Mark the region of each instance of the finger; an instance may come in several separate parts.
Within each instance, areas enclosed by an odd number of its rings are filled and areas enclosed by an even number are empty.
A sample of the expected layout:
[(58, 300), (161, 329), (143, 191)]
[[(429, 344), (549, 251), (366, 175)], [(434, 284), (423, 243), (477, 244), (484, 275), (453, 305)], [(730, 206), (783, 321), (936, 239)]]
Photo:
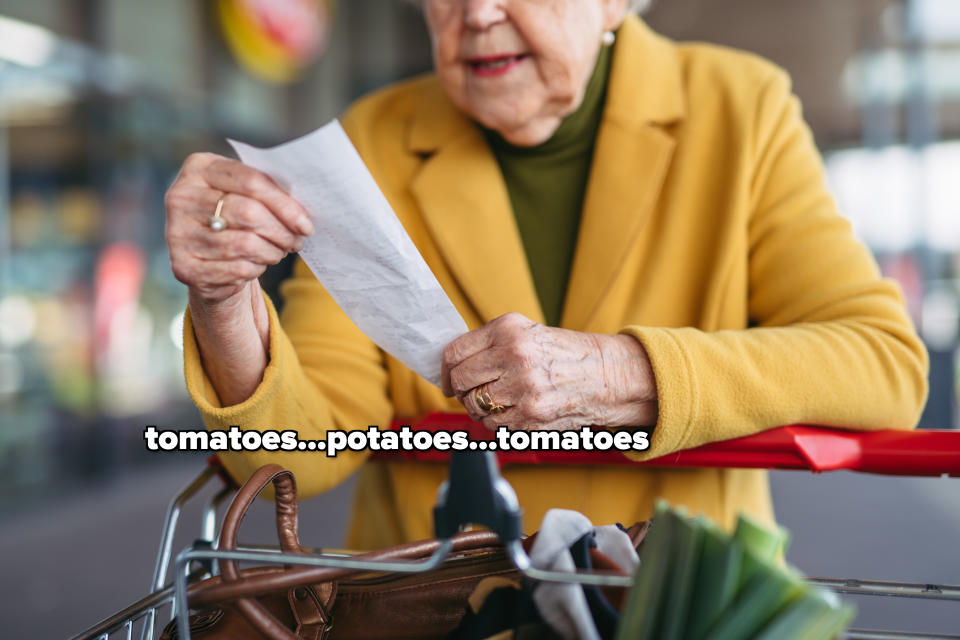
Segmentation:
[[(462, 335), (448, 344), (443, 351), (442, 370), (448, 372), (469, 357), (495, 344), (499, 335), (514, 336), (523, 331), (538, 324), (519, 313), (511, 312), (498, 317), (481, 327)], [(452, 391), (452, 384), (445, 376), (443, 383), (445, 392)]]
[[(168, 242), (199, 233), (210, 234), (209, 222), (223, 193), (206, 185), (181, 185), (167, 193), (166, 204), (168, 212), (167, 227)], [(253, 231), (286, 252), (299, 251), (303, 245), (303, 237), (292, 232), (275, 217), (273, 213), (260, 202), (237, 194), (226, 194), (220, 212), (229, 229)]]
[(444, 349), (442, 354), (441, 371), (441, 384), (443, 392), (448, 398), (457, 395), (451, 379), (452, 370), (462, 362), (463, 358), (473, 354), (477, 344), (484, 340), (478, 336), (488, 328), (485, 326), (462, 335), (449, 343)]
[(311, 235), (315, 229), (305, 209), (284, 191), (267, 175), (237, 161), (226, 158), (216, 158), (207, 165), (203, 174), (206, 181), (212, 187), (226, 193), (236, 193), (260, 201), (291, 231), (304, 235)]
[(229, 229), (219, 232), (201, 231), (195, 234), (190, 246), (191, 252), (196, 258), (206, 261), (245, 261), (260, 265), (267, 266), (279, 263), (288, 253), (254, 233), (246, 231), (233, 230)]
[[(472, 416), (477, 416), (473, 419), (484, 418), (491, 416), (501, 419), (513, 406), (507, 398), (506, 386), (495, 387), (495, 383), (490, 383), (469, 391), (457, 397)], [(498, 405), (502, 408), (496, 412), (484, 409), (478, 396), (482, 393), (485, 394), (491, 405)]]
[(479, 422), (489, 415), (489, 412), (485, 411), (480, 407), (476, 397), (476, 389), (469, 392), (458, 397), (461, 403), (463, 404), (471, 418), (475, 421)]
[[(228, 228), (249, 231), (256, 234), (285, 252), (293, 253), (300, 250), (303, 245), (303, 237), (287, 228), (264, 204), (252, 198), (233, 193), (225, 195), (221, 215), (227, 222)], [(200, 210), (200, 220), (206, 224), (208, 218), (201, 217), (204, 210)]]
[(474, 354), (449, 369), (449, 383), (453, 394), (459, 396), (483, 384), (499, 379), (503, 374), (506, 368), (503, 361), (505, 356), (500, 349), (488, 348)]
[(450, 380), (450, 370), (445, 360), (443, 360), (441, 364), (441, 388), (445, 397), (454, 397), (454, 394)]
[(500, 378), (485, 385), (485, 389), (492, 403), (500, 404), (505, 407), (504, 411), (499, 415), (503, 415), (509, 409), (514, 407), (518, 403), (512, 383), (504, 378)]
[(493, 336), (493, 328), (488, 324), (460, 336), (445, 346), (442, 356), (443, 365), (447, 370), (451, 371), (466, 359), (482, 350), (492, 346)]

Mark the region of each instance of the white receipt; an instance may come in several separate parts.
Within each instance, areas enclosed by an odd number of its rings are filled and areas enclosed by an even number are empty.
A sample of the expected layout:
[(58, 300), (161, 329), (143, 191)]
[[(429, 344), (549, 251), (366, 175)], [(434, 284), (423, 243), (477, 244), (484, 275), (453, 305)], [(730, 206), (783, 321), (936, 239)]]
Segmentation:
[(433, 384), (440, 386), (442, 349), (451, 341), (467, 331), (467, 327), (404, 229), (337, 120), (303, 137), (269, 149), (259, 149), (233, 140), (229, 141), (244, 163), (267, 174), (303, 206), (313, 221), (316, 233), (306, 239), (300, 255), (329, 293), (360, 330), (386, 351)]

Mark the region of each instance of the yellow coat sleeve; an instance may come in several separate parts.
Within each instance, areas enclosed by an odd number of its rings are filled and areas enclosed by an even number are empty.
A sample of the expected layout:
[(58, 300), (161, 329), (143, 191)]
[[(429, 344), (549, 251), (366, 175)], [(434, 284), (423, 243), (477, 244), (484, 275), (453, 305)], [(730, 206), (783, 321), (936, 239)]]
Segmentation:
[(659, 397), (659, 416), (648, 452), (630, 456), (645, 459), (710, 442), (738, 437), (781, 425), (799, 423), (859, 429), (910, 429), (917, 423), (927, 395), (928, 356), (909, 319), (897, 284), (883, 279), (867, 249), (853, 235), (849, 223), (838, 214), (828, 190), (820, 159), (786, 75), (778, 71), (762, 92), (755, 116), (749, 160), (754, 168), (750, 188), (751, 212), (746, 232), (749, 251), (749, 293), (746, 301), (751, 328), (707, 333), (693, 328), (625, 327), (622, 332), (640, 339), (651, 359)]
[[(222, 430), (236, 424), (245, 429), (295, 429), (302, 439), (322, 439), (328, 428), (361, 429), (371, 425), (388, 425), (392, 415), (387, 389), (387, 374), (380, 349), (356, 328), (302, 262), (298, 259), (292, 276), (280, 288), (286, 302), (281, 319), (267, 296), (270, 335), (269, 360), (262, 382), (250, 398), (235, 406), (221, 407), (213, 386), (204, 372), (188, 312), (185, 320), (184, 351), (187, 387), (209, 430)], [(319, 452), (219, 452), (220, 456), (231, 475), (241, 482), (263, 464), (278, 463), (294, 471), (301, 495), (308, 496), (328, 490), (345, 479), (366, 459), (368, 452), (343, 451), (333, 458)]]

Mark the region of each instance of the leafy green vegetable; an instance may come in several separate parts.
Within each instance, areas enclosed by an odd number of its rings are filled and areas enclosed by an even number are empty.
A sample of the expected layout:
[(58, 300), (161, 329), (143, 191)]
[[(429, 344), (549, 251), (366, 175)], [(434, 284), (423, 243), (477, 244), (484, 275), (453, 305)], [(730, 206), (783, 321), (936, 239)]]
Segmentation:
[(671, 550), (674, 520), (670, 517), (666, 502), (658, 503), (636, 575), (634, 584), (627, 599), (627, 605), (621, 619), (616, 638), (618, 640), (644, 640), (656, 638), (657, 625), (662, 603), (669, 585), (671, 566)]
[(784, 570), (772, 564), (758, 564), (754, 575), (737, 596), (733, 604), (724, 613), (707, 635), (712, 640), (742, 640), (751, 638), (771, 620), (784, 605), (801, 595), (808, 587), (798, 575)]
[(841, 601), (834, 593), (824, 589), (816, 589), (812, 588), (781, 611), (757, 636), (756, 640), (825, 640), (835, 638), (852, 620), (855, 614), (854, 607)]
[(703, 532), (703, 542), (694, 592), (694, 605), (691, 609), (690, 618), (685, 635), (686, 640), (706, 640), (707, 632), (734, 600), (738, 589), (743, 555), (743, 546), (730, 539), (729, 535), (705, 519), (697, 518), (702, 522)]
[(672, 518), (674, 532), (672, 554), (672, 573), (669, 589), (662, 612), (663, 620), (658, 638), (665, 640), (681, 640), (689, 618), (689, 612), (693, 599), (703, 540), (703, 527), (700, 521), (688, 518), (684, 511), (674, 510), (667, 513)]

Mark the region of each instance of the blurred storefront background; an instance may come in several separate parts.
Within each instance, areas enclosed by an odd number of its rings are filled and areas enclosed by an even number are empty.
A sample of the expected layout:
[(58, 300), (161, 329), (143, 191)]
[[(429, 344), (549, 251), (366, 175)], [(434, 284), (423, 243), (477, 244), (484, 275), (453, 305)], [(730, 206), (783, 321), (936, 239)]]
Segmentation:
[[(165, 469), (201, 456), (147, 453), (142, 436), (145, 425), (196, 427), (200, 421), (186, 395), (182, 378), (181, 328), (187, 292), (172, 276), (164, 239), (163, 196), (185, 156), (194, 151), (229, 153), (228, 137), (268, 146), (308, 132), (338, 115), (355, 98), (388, 82), (430, 69), (430, 45), (418, 10), (403, 0), (0, 0), (0, 522), (82, 486), (104, 486), (135, 471), (158, 479)], [(679, 40), (704, 40), (755, 51), (788, 69), (822, 152), (839, 205), (887, 274), (901, 282), (911, 313), (932, 354), (931, 394), (921, 427), (960, 428), (960, 16), (959, 0), (656, 0), (646, 18), (656, 30)], [(288, 264), (269, 271), (263, 284), (274, 292)], [(36, 602), (50, 602), (46, 582), (40, 582)], [(8, 531), (23, 546), (36, 536)], [(91, 525), (89, 537), (107, 535)]]
[[(380, 85), (429, 69), (429, 45), (418, 11), (402, 1), (358, 0), (337, 3), (224, 1), (34, 0), (29, 3), (0, 0), (0, 505), (59, 483), (95, 476), (146, 458), (140, 433), (146, 424), (193, 426), (197, 420), (183, 392), (179, 335), (186, 292), (170, 273), (164, 240), (163, 194), (186, 154), (199, 150), (226, 152), (226, 136), (269, 145), (306, 132), (336, 116), (353, 98)], [(708, 40), (756, 51), (789, 69), (821, 149), (841, 208), (874, 251), (885, 273), (899, 280), (933, 356), (932, 389), (924, 426), (957, 426), (958, 274), (960, 267), (960, 4), (953, 0), (830, 0), (768, 3), (761, 0), (661, 0), (647, 17), (655, 27), (674, 38)], [(284, 276), (281, 268), (270, 273), (270, 284)]]
[[(423, 71), (429, 67), (429, 47), (418, 11), (402, 2), (202, 2), (183, 0), (159, 2), (42, 0), (34, 2), (0, 1), (0, 509), (77, 482), (109, 476), (125, 466), (161, 463), (170, 456), (148, 456), (141, 435), (146, 424), (189, 427), (200, 422), (184, 391), (180, 337), (186, 289), (172, 277), (165, 245), (163, 196), (185, 156), (194, 151), (228, 152), (227, 136), (266, 146), (306, 132), (336, 116), (354, 97), (394, 79)], [(282, 267), (267, 276), (273, 287), (285, 275)]]
[[(163, 195), (185, 155), (200, 149), (226, 153), (225, 137), (269, 145), (309, 131), (339, 114), (352, 99), (378, 86), (429, 69), (429, 44), (418, 10), (399, 0), (352, 0), (348, 2), (37, 0), (28, 3), (0, 0), (0, 507), (59, 485), (108, 474), (123, 466), (161, 461), (143, 451), (142, 430), (147, 423), (187, 427), (198, 423), (182, 383), (180, 333), (186, 293), (170, 272), (164, 241)], [(960, 263), (960, 4), (953, 0), (825, 0), (769, 3), (761, 0), (660, 0), (647, 16), (653, 26), (674, 38), (706, 40), (756, 51), (789, 70), (821, 149), (839, 202), (888, 275), (899, 280), (932, 355), (931, 394), (923, 426), (949, 427), (958, 425), (958, 278)], [(266, 276), (269, 288), (285, 275), (282, 267)]]

